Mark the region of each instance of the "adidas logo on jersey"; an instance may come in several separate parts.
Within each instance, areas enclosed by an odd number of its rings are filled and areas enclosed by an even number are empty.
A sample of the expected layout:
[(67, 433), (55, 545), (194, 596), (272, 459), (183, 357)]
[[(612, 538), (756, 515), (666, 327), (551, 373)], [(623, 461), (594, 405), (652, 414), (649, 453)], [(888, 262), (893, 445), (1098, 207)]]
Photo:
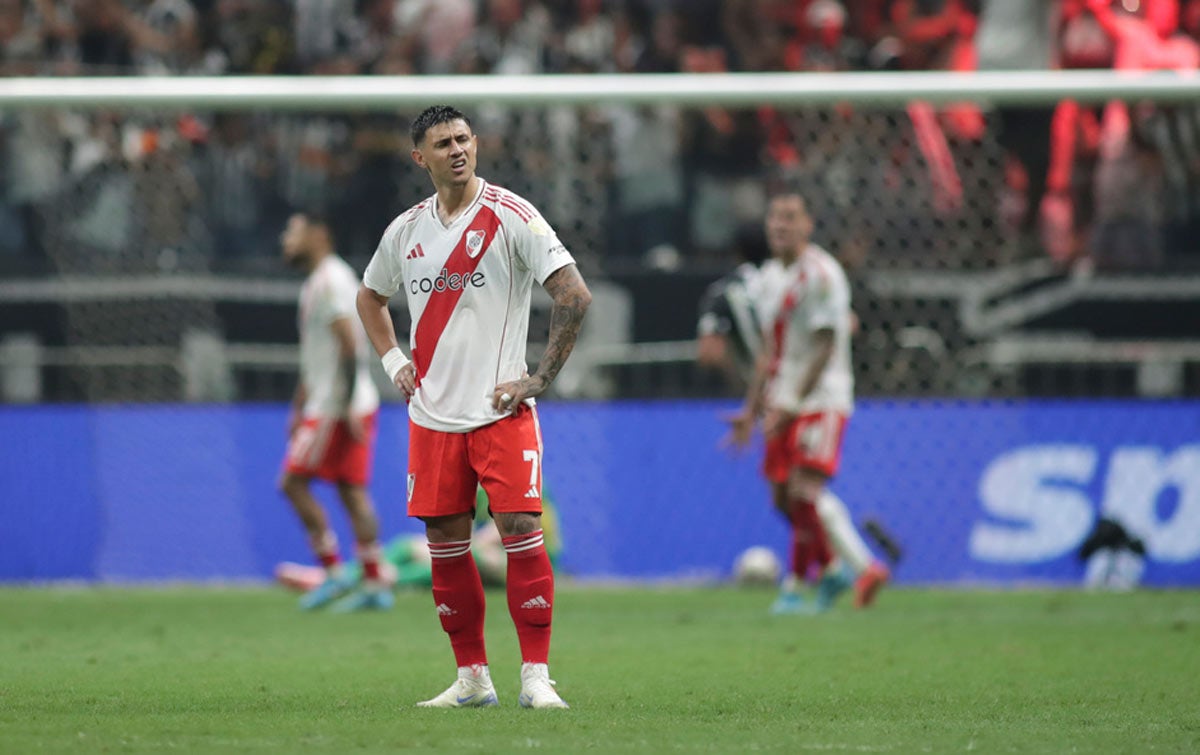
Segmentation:
[(537, 486), (532, 486), (529, 490), (524, 496), (525, 498), (530, 499), (537, 499), (541, 497), (539, 492), (536, 487)]
[(521, 607), (528, 609), (549, 609), (553, 606), (541, 595), (539, 595), (523, 603)]
[(419, 243), (411, 250), (410, 250), (406, 256), (409, 260), (426, 256), (420, 243)]
[(454, 615), (458, 613), (455, 609), (453, 609), (444, 603), (438, 604), (436, 609), (439, 616), (447, 616)]

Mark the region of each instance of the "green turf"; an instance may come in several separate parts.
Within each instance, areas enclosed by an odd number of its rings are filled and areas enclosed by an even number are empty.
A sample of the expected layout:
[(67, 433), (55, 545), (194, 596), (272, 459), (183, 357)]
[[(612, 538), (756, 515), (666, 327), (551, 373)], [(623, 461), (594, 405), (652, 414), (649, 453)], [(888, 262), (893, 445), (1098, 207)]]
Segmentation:
[(489, 647), (501, 708), (486, 710), (417, 710), (412, 703), (440, 692), (453, 678), (453, 663), (427, 594), (403, 594), (390, 615), (300, 615), (290, 594), (268, 589), (76, 590), (0, 590), (0, 753), (72, 752), (375, 752), (411, 750), (450, 752), (805, 752), (1200, 752), (1200, 601), (1195, 593), (1097, 594), (1044, 592), (889, 591), (871, 612), (841, 608), (819, 618), (767, 617), (770, 592), (692, 589), (559, 589), (552, 671), (571, 711), (524, 711), (517, 706), (517, 653), (502, 594), (490, 593)]

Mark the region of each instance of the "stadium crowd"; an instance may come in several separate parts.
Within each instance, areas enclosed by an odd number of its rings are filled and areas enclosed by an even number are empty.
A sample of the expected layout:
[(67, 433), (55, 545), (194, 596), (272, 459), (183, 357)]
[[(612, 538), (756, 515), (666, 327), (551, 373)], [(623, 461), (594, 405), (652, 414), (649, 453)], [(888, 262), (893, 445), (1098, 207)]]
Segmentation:
[[(1046, 253), (1065, 264), (1082, 258), (1115, 268), (1145, 268), (1188, 257), (1200, 226), (1200, 111), (1191, 106), (1155, 107), (1134, 103), (1094, 107), (1065, 102), (1054, 108), (981, 109), (972, 105), (870, 109), (610, 107), (530, 109), (473, 108), (485, 154), (502, 155), (480, 172), (540, 205), (584, 263), (665, 265), (718, 260), (742, 227), (762, 217), (764, 174), (797, 177), (811, 190), (822, 241), (843, 255), (867, 254), (919, 264), (991, 264), (1009, 254)], [(8, 76), (99, 75), (373, 75), (1025, 69), (1075, 68), (1192, 69), (1200, 59), (1200, 0), (441, 0), (0, 0), (0, 72)], [(424, 179), (408, 161), (404, 114), (159, 113), (5, 110), (0, 119), (0, 260), (50, 271), (273, 265), (278, 230), (294, 208), (322, 208), (335, 222), (345, 254), (364, 257), (396, 210), (419, 198)], [(974, 247), (952, 248), (968, 232)]]

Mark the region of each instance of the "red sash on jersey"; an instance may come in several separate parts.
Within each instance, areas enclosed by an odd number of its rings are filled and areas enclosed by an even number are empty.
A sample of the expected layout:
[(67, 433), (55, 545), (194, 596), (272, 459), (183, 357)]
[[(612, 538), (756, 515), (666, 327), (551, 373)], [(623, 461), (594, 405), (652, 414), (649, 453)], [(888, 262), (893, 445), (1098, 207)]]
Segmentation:
[[(412, 359), (415, 366), (417, 385), (427, 372), (438, 343), (464, 291), (465, 287), (432, 292), (416, 326)], [(447, 275), (456, 274), (468, 277), (473, 273), (494, 239), (500, 224), (499, 216), (490, 208), (483, 204), (478, 210), (449, 256), (443, 269)], [(482, 242), (476, 241), (481, 230), (484, 235)]]

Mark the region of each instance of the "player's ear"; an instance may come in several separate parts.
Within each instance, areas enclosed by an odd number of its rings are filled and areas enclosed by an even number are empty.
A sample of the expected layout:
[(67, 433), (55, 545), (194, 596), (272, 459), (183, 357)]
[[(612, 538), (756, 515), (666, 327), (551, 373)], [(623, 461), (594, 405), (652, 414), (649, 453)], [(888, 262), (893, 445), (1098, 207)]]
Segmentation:
[(423, 155), (418, 148), (413, 148), (411, 152), (411, 157), (416, 164), (421, 168), (427, 170), (428, 168)]

